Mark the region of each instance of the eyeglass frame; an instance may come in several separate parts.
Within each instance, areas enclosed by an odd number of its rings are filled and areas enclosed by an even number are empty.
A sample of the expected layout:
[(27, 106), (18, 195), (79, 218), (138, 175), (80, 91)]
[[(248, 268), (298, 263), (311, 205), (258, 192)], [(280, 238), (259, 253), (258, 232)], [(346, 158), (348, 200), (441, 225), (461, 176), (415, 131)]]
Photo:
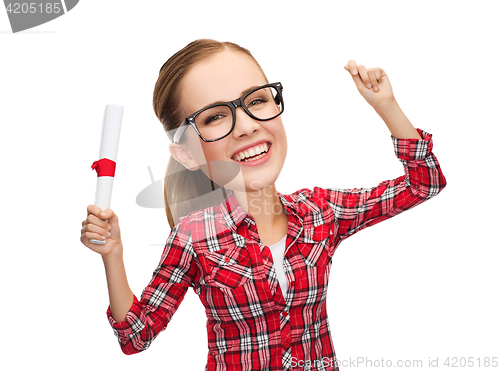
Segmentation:
[[(216, 103), (203, 108), (187, 117), (177, 129), (173, 138), (173, 143), (179, 143), (182, 137), (189, 126), (192, 126), (200, 138), (205, 142), (214, 142), (223, 139), (229, 135), (234, 129), (236, 121), (236, 108), (240, 107), (252, 118), (259, 121), (269, 121), (281, 115), (284, 110), (284, 102), (282, 93), (283, 89), (282, 83), (278, 82), (263, 85), (255, 88), (244, 94), (240, 97), (231, 101)], [(210, 140), (203, 137), (195, 123), (195, 117), (205, 110), (219, 106), (227, 106), (231, 109), (232, 115), (232, 125), (230, 131), (225, 135), (219, 138)], [(246, 97), (258, 90), (267, 87), (274, 87), (277, 91), (277, 95), (281, 104), (281, 109), (279, 113), (271, 118), (263, 119), (257, 117), (250, 112), (244, 103)]]

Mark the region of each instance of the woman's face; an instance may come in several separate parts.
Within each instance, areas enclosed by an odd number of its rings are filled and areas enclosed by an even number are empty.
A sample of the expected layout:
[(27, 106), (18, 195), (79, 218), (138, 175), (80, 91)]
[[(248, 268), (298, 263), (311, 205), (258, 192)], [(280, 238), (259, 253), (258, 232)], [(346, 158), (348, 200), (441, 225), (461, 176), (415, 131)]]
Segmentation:
[[(287, 140), (281, 116), (269, 121), (258, 121), (246, 114), (239, 106), (236, 110), (236, 121), (234, 129), (226, 138), (213, 142), (204, 142), (191, 127), (184, 134), (187, 138), (185, 145), (170, 144), (171, 153), (188, 169), (195, 170), (199, 167), (217, 184), (236, 191), (244, 191), (261, 190), (275, 182), (284, 164), (287, 151)], [(180, 95), (183, 118), (213, 103), (230, 101), (240, 97), (246, 91), (253, 87), (257, 87), (267, 83), (266, 79), (258, 65), (244, 53), (232, 51), (223, 51), (193, 66), (180, 84)], [(262, 146), (266, 142), (268, 146), (268, 153), (256, 161), (238, 161), (235, 156), (249, 147)], [(185, 149), (183, 153), (179, 152), (181, 147)]]

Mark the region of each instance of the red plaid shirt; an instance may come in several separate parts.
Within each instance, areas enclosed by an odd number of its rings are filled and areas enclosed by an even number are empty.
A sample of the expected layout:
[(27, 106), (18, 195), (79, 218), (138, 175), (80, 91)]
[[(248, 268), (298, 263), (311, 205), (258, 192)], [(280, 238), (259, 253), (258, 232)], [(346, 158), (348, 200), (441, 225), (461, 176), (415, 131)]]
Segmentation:
[(182, 301), (189, 287), (193, 288), (206, 308), (208, 341), (207, 371), (256, 370), (262, 371), (281, 370), (338, 370), (326, 310), (326, 296), (332, 257), (340, 242), (362, 229), (380, 222), (417, 205), (438, 194), (447, 182), (432, 151), (432, 135), (417, 128), (423, 140), (392, 138), (396, 154), (404, 166), (405, 174), (393, 180), (384, 181), (372, 188), (350, 189), (302, 189), (290, 195), (279, 194), (289, 218), (283, 265), (288, 284), (285, 298), (280, 288), (269, 247), (263, 245), (257, 232), (255, 220), (241, 208), (231, 191), (225, 201), (218, 206), (195, 212), (181, 219), (171, 231), (158, 267), (139, 301), (136, 297), (124, 321), (119, 323), (114, 320), (108, 307), (107, 315), (124, 353), (131, 354), (147, 349), (155, 337), (164, 330)]

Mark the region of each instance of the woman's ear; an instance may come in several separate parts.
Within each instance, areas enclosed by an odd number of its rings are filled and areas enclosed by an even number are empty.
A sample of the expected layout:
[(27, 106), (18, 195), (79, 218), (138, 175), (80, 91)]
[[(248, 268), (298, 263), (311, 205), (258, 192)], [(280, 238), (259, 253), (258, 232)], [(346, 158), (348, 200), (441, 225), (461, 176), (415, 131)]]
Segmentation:
[(200, 169), (199, 165), (190, 155), (184, 147), (178, 144), (174, 143), (169, 143), (169, 150), (172, 156), (187, 169), (191, 171), (195, 171)]

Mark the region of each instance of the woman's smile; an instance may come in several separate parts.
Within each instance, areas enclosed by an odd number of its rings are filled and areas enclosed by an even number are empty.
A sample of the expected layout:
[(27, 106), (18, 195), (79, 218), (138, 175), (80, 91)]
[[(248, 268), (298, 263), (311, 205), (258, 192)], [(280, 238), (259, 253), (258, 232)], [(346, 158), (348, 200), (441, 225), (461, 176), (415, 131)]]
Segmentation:
[(267, 156), (270, 150), (271, 143), (266, 141), (255, 145), (251, 145), (241, 150), (235, 155), (231, 159), (243, 164), (248, 165), (254, 166), (257, 164), (253, 164), (260, 159), (266, 159), (263, 161), (258, 162), (258, 164), (262, 163), (268, 160), (271, 155)]

